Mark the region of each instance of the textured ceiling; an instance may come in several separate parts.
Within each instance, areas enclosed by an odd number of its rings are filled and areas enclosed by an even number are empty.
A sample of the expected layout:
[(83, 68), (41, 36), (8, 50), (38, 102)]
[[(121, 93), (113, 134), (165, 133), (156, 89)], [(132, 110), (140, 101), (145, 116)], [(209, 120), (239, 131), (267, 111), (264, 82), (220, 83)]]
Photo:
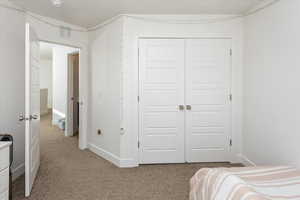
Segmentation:
[(53, 18), (84, 27), (92, 27), (118, 14), (193, 14), (240, 14), (247, 11), (263, 0), (63, 0), (63, 5), (58, 8), (54, 6), (50, 0), (11, 0), (11, 1), (24, 8), (35, 13)]

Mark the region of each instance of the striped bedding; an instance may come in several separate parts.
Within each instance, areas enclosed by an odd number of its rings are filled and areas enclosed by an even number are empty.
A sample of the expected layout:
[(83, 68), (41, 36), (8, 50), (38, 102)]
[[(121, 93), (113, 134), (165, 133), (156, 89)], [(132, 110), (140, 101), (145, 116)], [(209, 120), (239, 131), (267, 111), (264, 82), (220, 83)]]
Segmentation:
[(300, 170), (290, 167), (255, 167), (233, 168), (223, 168), (201, 169), (193, 176), (190, 182), (190, 200), (272, 200), (300, 200)]

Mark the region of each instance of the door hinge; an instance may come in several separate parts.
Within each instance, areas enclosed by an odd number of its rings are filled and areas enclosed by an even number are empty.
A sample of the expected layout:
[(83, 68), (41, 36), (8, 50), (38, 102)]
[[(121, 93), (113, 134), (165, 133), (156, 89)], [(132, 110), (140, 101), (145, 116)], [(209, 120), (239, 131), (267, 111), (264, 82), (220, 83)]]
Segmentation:
[(140, 142), (138, 140), (138, 148), (140, 148)]
[(233, 52), (231, 48), (230, 50), (230, 56), (234, 55), (233, 54)]
[(232, 146), (232, 139), (230, 139), (230, 146)]
[(137, 101), (140, 102), (140, 96), (137, 96)]
[(229, 94), (229, 100), (232, 101), (232, 94)]

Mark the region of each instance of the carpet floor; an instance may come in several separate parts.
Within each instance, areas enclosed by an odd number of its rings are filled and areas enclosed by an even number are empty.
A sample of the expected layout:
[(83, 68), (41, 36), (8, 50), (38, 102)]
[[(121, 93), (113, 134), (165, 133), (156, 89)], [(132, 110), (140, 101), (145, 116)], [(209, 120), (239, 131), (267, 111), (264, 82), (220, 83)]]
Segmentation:
[(189, 180), (198, 169), (206, 167), (229, 167), (242, 166), (238, 164), (234, 165), (224, 163), (186, 164), (152, 165), (143, 165), (137, 168), (123, 169), (118, 168), (109, 162), (89, 151), (82, 151), (78, 149), (78, 141), (77, 137), (64, 137), (62, 132), (56, 127), (51, 125), (51, 114), (41, 119), (41, 164), (36, 181), (33, 188), (31, 197), (24, 198), (24, 176), (17, 179), (13, 185), (13, 200), (20, 200), (25, 199), (30, 200), (187, 200), (189, 191)]

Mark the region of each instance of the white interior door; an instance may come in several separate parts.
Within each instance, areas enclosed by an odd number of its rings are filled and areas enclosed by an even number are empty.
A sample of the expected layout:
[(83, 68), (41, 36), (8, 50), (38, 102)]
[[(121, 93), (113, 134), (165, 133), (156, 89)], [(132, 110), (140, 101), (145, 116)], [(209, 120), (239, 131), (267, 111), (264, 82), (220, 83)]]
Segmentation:
[(186, 39), (186, 88), (185, 90), (186, 96), (185, 100), (186, 104), (186, 158), (187, 162), (211, 162), (230, 161), (230, 156), (231, 114), (230, 96), (231, 80), (231, 58), (230, 53), (231, 43), (231, 39)]
[(25, 91), (26, 96), (25, 100), (26, 106), (26, 110), (25, 114), (26, 118), (25, 141), (25, 195), (26, 197), (30, 196), (31, 191), (40, 165), (40, 114), (40, 84), (39, 75), (40, 71), (39, 60), (39, 41), (37, 36), (34, 31), (29, 24), (26, 24), (26, 75), (25, 79), (26, 93)]
[(73, 134), (78, 133), (79, 131), (79, 94), (79, 53), (75, 53), (77, 54), (74, 54), (73, 74)]
[(66, 132), (66, 136), (74, 136), (74, 134), (79, 132), (79, 53), (72, 53), (68, 55), (68, 91), (67, 100), (68, 104), (67, 109), (67, 115)]
[(178, 39), (144, 39), (140, 41), (139, 59), (140, 99), (140, 132), (139, 139), (140, 143), (139, 154), (141, 164), (154, 163), (182, 163), (185, 161), (184, 154), (184, 110), (179, 110), (179, 105), (184, 105), (184, 40)]
[(74, 101), (75, 103), (73, 84), (74, 74), (73, 70), (74, 66), (74, 58), (73, 54), (68, 54), (68, 83), (67, 90), (68, 94), (67, 95), (67, 108), (66, 128), (65, 132), (66, 136), (73, 136), (74, 134), (74, 130), (73, 132), (74, 126), (73, 128), (74, 118), (73, 114), (74, 112)]

